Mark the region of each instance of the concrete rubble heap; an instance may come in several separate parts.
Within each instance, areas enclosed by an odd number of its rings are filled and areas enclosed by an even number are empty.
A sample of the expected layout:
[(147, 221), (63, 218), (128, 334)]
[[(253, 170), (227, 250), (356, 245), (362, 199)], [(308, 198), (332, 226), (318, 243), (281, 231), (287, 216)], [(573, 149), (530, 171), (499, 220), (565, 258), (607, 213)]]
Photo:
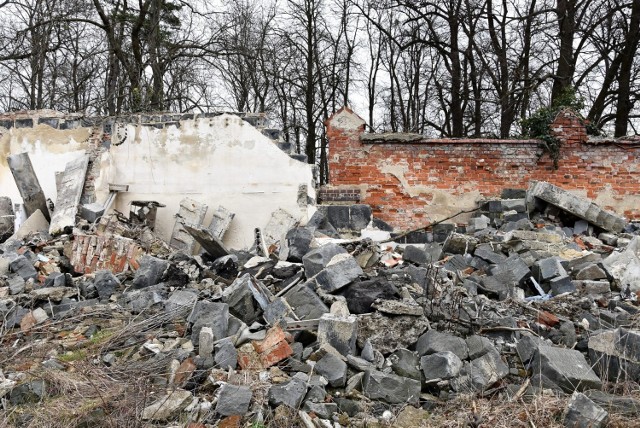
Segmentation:
[[(130, 223), (120, 215), (107, 215), (93, 224), (80, 219), (68, 228), (69, 206), (55, 237), (47, 220), (63, 217), (36, 209), (17, 231), (3, 222), (0, 249), (0, 306), (3, 349), (0, 376), (0, 397), (10, 425), (29, 425), (30, 410), (78, 390), (95, 400), (86, 402), (87, 411), (58, 415), (72, 426), (92, 426), (110, 410), (127, 397), (135, 383), (138, 401), (127, 406), (130, 418), (164, 426), (214, 427), (258, 426), (287, 413), (307, 427), (372, 426), (437, 426), (437, 410), (470, 397), (520, 403), (545, 395), (563, 402), (553, 412), (567, 426), (604, 427), (612, 417), (638, 418), (640, 402), (623, 394), (616, 384), (640, 382), (640, 331), (638, 323), (640, 284), (640, 227), (546, 183), (533, 183), (528, 192), (509, 189), (502, 199), (482, 201), (467, 224), (438, 223), (417, 233), (390, 233), (365, 205), (319, 209), (307, 224), (276, 220), (249, 250), (226, 249), (221, 238), (235, 217), (220, 206), (216, 223), (205, 229), (200, 211), (192, 222), (175, 228), (173, 248), (156, 237), (147, 225)], [(14, 219), (11, 204), (1, 198), (4, 218)], [(488, 422), (473, 410), (476, 426)], [(192, 255), (198, 244), (205, 249)]]

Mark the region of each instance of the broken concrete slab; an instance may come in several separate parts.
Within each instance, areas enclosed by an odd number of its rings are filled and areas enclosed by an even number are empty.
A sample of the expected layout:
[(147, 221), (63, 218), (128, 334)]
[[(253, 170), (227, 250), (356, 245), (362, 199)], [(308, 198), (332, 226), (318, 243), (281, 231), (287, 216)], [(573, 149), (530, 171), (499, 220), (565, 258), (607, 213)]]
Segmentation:
[(227, 337), (229, 321), (229, 306), (225, 303), (202, 301), (198, 301), (187, 319), (188, 322), (192, 323), (191, 332), (191, 339), (193, 343), (199, 343), (199, 336), (200, 330), (204, 327), (210, 327), (216, 340), (219, 340)]
[(24, 256), (20, 255), (10, 262), (9, 267), (10, 271), (16, 274), (25, 280), (32, 279), (37, 280), (38, 274), (32, 262)]
[(457, 378), (452, 379), (452, 388), (456, 391), (460, 392), (477, 391), (482, 391), (488, 388), (509, 374), (509, 367), (502, 359), (500, 354), (497, 351), (493, 350), (469, 362), (465, 362)]
[(248, 411), (252, 396), (252, 392), (249, 386), (239, 386), (228, 384), (223, 385), (220, 389), (215, 411), (219, 414), (224, 416), (239, 415), (243, 415)]
[(552, 204), (605, 230), (612, 232), (619, 232), (623, 230), (627, 224), (626, 219), (604, 210), (590, 200), (576, 196), (574, 194), (547, 182), (539, 181), (532, 181), (527, 191), (527, 203), (531, 212), (534, 203), (533, 198), (538, 198)]
[(44, 233), (48, 234), (50, 226), (43, 213), (38, 209), (21, 224), (18, 229), (13, 236), (15, 238), (21, 240), (25, 239), (33, 234), (40, 233)]
[(139, 268), (136, 272), (133, 282), (133, 287), (137, 289), (145, 288), (159, 283), (168, 267), (170, 263), (166, 260), (148, 255), (144, 255), (140, 260)]
[(222, 206), (218, 206), (213, 213), (211, 221), (209, 225), (208, 229), (212, 236), (216, 237), (218, 240), (222, 240), (232, 221), (235, 216), (235, 213), (233, 213), (224, 207)]
[(532, 359), (531, 368), (533, 374), (540, 374), (552, 380), (567, 393), (572, 393), (575, 391), (583, 391), (589, 389), (599, 389), (602, 385), (601, 381), (586, 360), (582, 353), (575, 350), (542, 345), (537, 349)]
[(349, 253), (342, 253), (334, 256), (327, 264), (315, 277), (318, 286), (325, 291), (330, 293), (336, 291), (357, 279), (364, 273), (362, 269), (354, 258)]
[(388, 360), (394, 373), (400, 376), (415, 379), (420, 381), (422, 380), (422, 376), (420, 364), (420, 357), (414, 352), (403, 348), (399, 348), (388, 357)]
[(318, 326), (318, 339), (319, 343), (326, 343), (330, 345), (343, 355), (355, 355), (356, 351), (356, 342), (358, 330), (358, 319), (354, 316), (342, 317), (328, 313), (321, 316)]
[(281, 384), (270, 386), (268, 393), (268, 399), (270, 404), (275, 407), (279, 406), (283, 404), (291, 408), (295, 409), (299, 408), (307, 392), (307, 383), (299, 378), (295, 377), (287, 382)]
[(295, 286), (284, 295), (288, 303), (298, 318), (303, 320), (316, 319), (320, 318), (324, 313), (328, 313), (329, 309), (317, 294), (309, 283), (303, 283)]
[(196, 237), (184, 227), (189, 226), (196, 228), (200, 226), (207, 212), (208, 206), (190, 198), (186, 198), (180, 201), (180, 207), (176, 217), (176, 221), (168, 244), (174, 249), (182, 251), (188, 255), (192, 255), (196, 245)]
[(152, 404), (144, 408), (142, 412), (142, 419), (146, 420), (161, 421), (165, 421), (171, 419), (188, 406), (193, 399), (191, 392), (180, 389), (176, 389), (161, 397)]
[(461, 360), (453, 352), (447, 351), (443, 351), (421, 357), (420, 365), (425, 377), (426, 382), (437, 380), (447, 380), (456, 377), (462, 368), (463, 364)]
[(368, 339), (375, 349), (384, 354), (388, 354), (399, 348), (408, 348), (414, 344), (416, 340), (429, 326), (429, 320), (425, 317), (418, 317), (406, 315), (386, 316), (378, 312), (358, 316), (358, 323), (357, 344), (362, 348)]
[(640, 239), (636, 235), (622, 252), (612, 252), (609, 256), (602, 260), (602, 264), (607, 273), (616, 281), (618, 288), (622, 289), (627, 286), (632, 291), (640, 291)]
[[(9, 167), (13, 175), (20, 194), (23, 200), (23, 204), (27, 217), (31, 216), (36, 210), (40, 210), (49, 222), (51, 219), (48, 209), (46, 198), (41, 188), (30, 159), (28, 153), (21, 153), (8, 156), (7, 161)], [(82, 179), (82, 186), (84, 181)]]
[(297, 219), (284, 209), (279, 209), (273, 212), (267, 224), (263, 230), (263, 238), (267, 248), (273, 245), (284, 242), (287, 232), (291, 229), (298, 223)]
[(416, 352), (421, 356), (427, 355), (440, 352), (451, 351), (462, 360), (468, 358), (468, 348), (464, 339), (450, 334), (440, 332), (436, 330), (429, 330), (418, 338), (416, 345)]
[(216, 259), (228, 255), (229, 253), (222, 242), (217, 238), (211, 234), (211, 232), (204, 228), (187, 225), (183, 225), (182, 228), (196, 240), (209, 255)]
[(84, 155), (66, 164), (58, 191), (55, 209), (51, 218), (49, 232), (53, 235), (57, 235), (64, 232), (66, 228), (72, 228), (75, 224), (81, 197), (84, 189), (85, 179), (90, 159), (88, 155)]
[(601, 428), (607, 426), (609, 419), (609, 415), (604, 409), (590, 399), (585, 395), (579, 392), (574, 392), (569, 401), (563, 415), (563, 423), (566, 428)]
[(588, 350), (589, 358), (593, 363), (593, 367), (595, 371), (601, 378), (616, 382), (636, 381), (640, 379), (640, 353), (638, 345), (640, 344), (640, 334), (636, 331), (619, 328), (614, 330), (605, 330), (591, 336), (588, 342)]
[(380, 400), (390, 404), (395, 404), (406, 403), (415, 404), (418, 402), (421, 390), (421, 386), (420, 382), (414, 379), (405, 378), (394, 374), (389, 374), (378, 371), (367, 371), (364, 376), (363, 383), (363, 394), (370, 399), (375, 400)]
[(13, 208), (13, 204), (11, 198), (4, 196), (0, 196), (0, 243), (4, 242), (8, 238), (14, 233), (15, 213)]
[(345, 386), (347, 377), (347, 365), (341, 358), (330, 352), (327, 352), (320, 360), (315, 363), (314, 370), (326, 379), (332, 387), (341, 387)]
[(347, 251), (342, 247), (336, 244), (329, 243), (307, 253), (302, 260), (304, 267), (306, 277), (311, 278), (320, 272), (332, 259), (335, 255), (342, 254), (347, 254)]

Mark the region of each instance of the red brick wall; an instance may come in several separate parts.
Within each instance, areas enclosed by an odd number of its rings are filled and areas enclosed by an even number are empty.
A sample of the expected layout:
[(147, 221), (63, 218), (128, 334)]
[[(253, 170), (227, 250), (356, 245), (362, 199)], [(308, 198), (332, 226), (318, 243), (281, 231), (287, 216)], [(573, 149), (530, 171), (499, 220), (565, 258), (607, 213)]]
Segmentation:
[[(640, 176), (640, 149), (620, 141), (610, 141), (597, 144), (588, 141), (584, 126), (572, 112), (564, 111), (559, 114), (552, 128), (563, 142), (559, 168), (554, 170), (552, 161), (547, 154), (541, 157), (542, 150), (537, 140), (447, 139), (422, 139), (407, 144), (391, 138), (374, 142), (361, 140), (365, 122), (346, 107), (328, 120), (330, 184), (319, 192), (325, 203), (330, 201), (331, 195), (359, 191), (361, 202), (370, 205), (375, 216), (389, 223), (397, 229), (409, 229), (422, 226), (451, 213), (475, 206), (475, 201), (483, 198), (498, 197), (503, 188), (527, 188), (531, 180), (547, 181), (595, 200), (603, 206), (629, 218), (640, 218), (640, 194), (638, 185)], [(631, 203), (632, 198), (639, 198), (637, 203)]]

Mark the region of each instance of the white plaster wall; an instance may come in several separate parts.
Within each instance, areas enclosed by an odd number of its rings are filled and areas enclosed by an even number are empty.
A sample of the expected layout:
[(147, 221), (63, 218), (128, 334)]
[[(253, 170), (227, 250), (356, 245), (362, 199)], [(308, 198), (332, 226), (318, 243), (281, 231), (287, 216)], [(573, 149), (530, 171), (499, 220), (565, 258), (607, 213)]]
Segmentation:
[(14, 203), (23, 203), (6, 159), (9, 154), (28, 153), (41, 186), (46, 197), (56, 201), (55, 172), (64, 171), (66, 163), (79, 157), (85, 153), (86, 141), (91, 133), (91, 128), (80, 128), (72, 130), (58, 130), (45, 125), (37, 125), (33, 128), (12, 128), (0, 134), (0, 195), (10, 197)]
[(231, 226), (224, 239), (226, 246), (238, 249), (250, 247), (254, 241), (254, 227), (265, 227), (275, 209), (282, 208), (298, 219), (304, 224), (312, 213), (308, 211), (306, 204), (302, 207), (298, 205), (298, 189), (301, 184), (306, 184), (311, 198), (315, 198), (311, 166), (292, 159), (256, 129), (237, 116), (223, 115), (216, 117), (181, 122), (181, 127), (172, 126), (162, 129), (144, 126), (126, 125), (126, 132), (122, 128), (114, 132), (113, 143), (119, 143), (115, 135), (127, 136), (122, 144), (114, 145), (102, 157), (101, 173), (96, 182), (98, 202), (106, 198), (109, 183), (129, 185), (129, 191), (118, 195), (115, 209), (128, 214), (130, 200), (154, 200), (167, 206), (158, 210), (156, 231), (167, 241), (170, 237), (181, 199), (189, 197), (210, 206), (204, 223), (208, 225), (216, 205), (222, 205), (236, 214)]

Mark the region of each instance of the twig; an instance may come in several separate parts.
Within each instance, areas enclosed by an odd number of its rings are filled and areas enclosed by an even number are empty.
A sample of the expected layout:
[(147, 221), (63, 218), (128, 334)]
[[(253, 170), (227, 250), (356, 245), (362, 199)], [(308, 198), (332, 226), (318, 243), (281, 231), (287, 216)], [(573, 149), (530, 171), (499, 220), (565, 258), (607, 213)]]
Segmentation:
[(539, 335), (531, 329), (522, 327), (515, 328), (513, 327), (500, 326), (496, 327), (491, 327), (481, 328), (478, 333), (482, 333), (498, 331), (510, 331), (514, 332), (521, 331), (525, 331), (539, 337)]
[(423, 231), (438, 224), (439, 224), (463, 214), (474, 212), (480, 209), (480, 206), (472, 209), (459, 211), (457, 213), (440, 220), (433, 222), (419, 228), (408, 231), (394, 237), (380, 242), (383, 243), (390, 242), (406, 236), (412, 233)]

